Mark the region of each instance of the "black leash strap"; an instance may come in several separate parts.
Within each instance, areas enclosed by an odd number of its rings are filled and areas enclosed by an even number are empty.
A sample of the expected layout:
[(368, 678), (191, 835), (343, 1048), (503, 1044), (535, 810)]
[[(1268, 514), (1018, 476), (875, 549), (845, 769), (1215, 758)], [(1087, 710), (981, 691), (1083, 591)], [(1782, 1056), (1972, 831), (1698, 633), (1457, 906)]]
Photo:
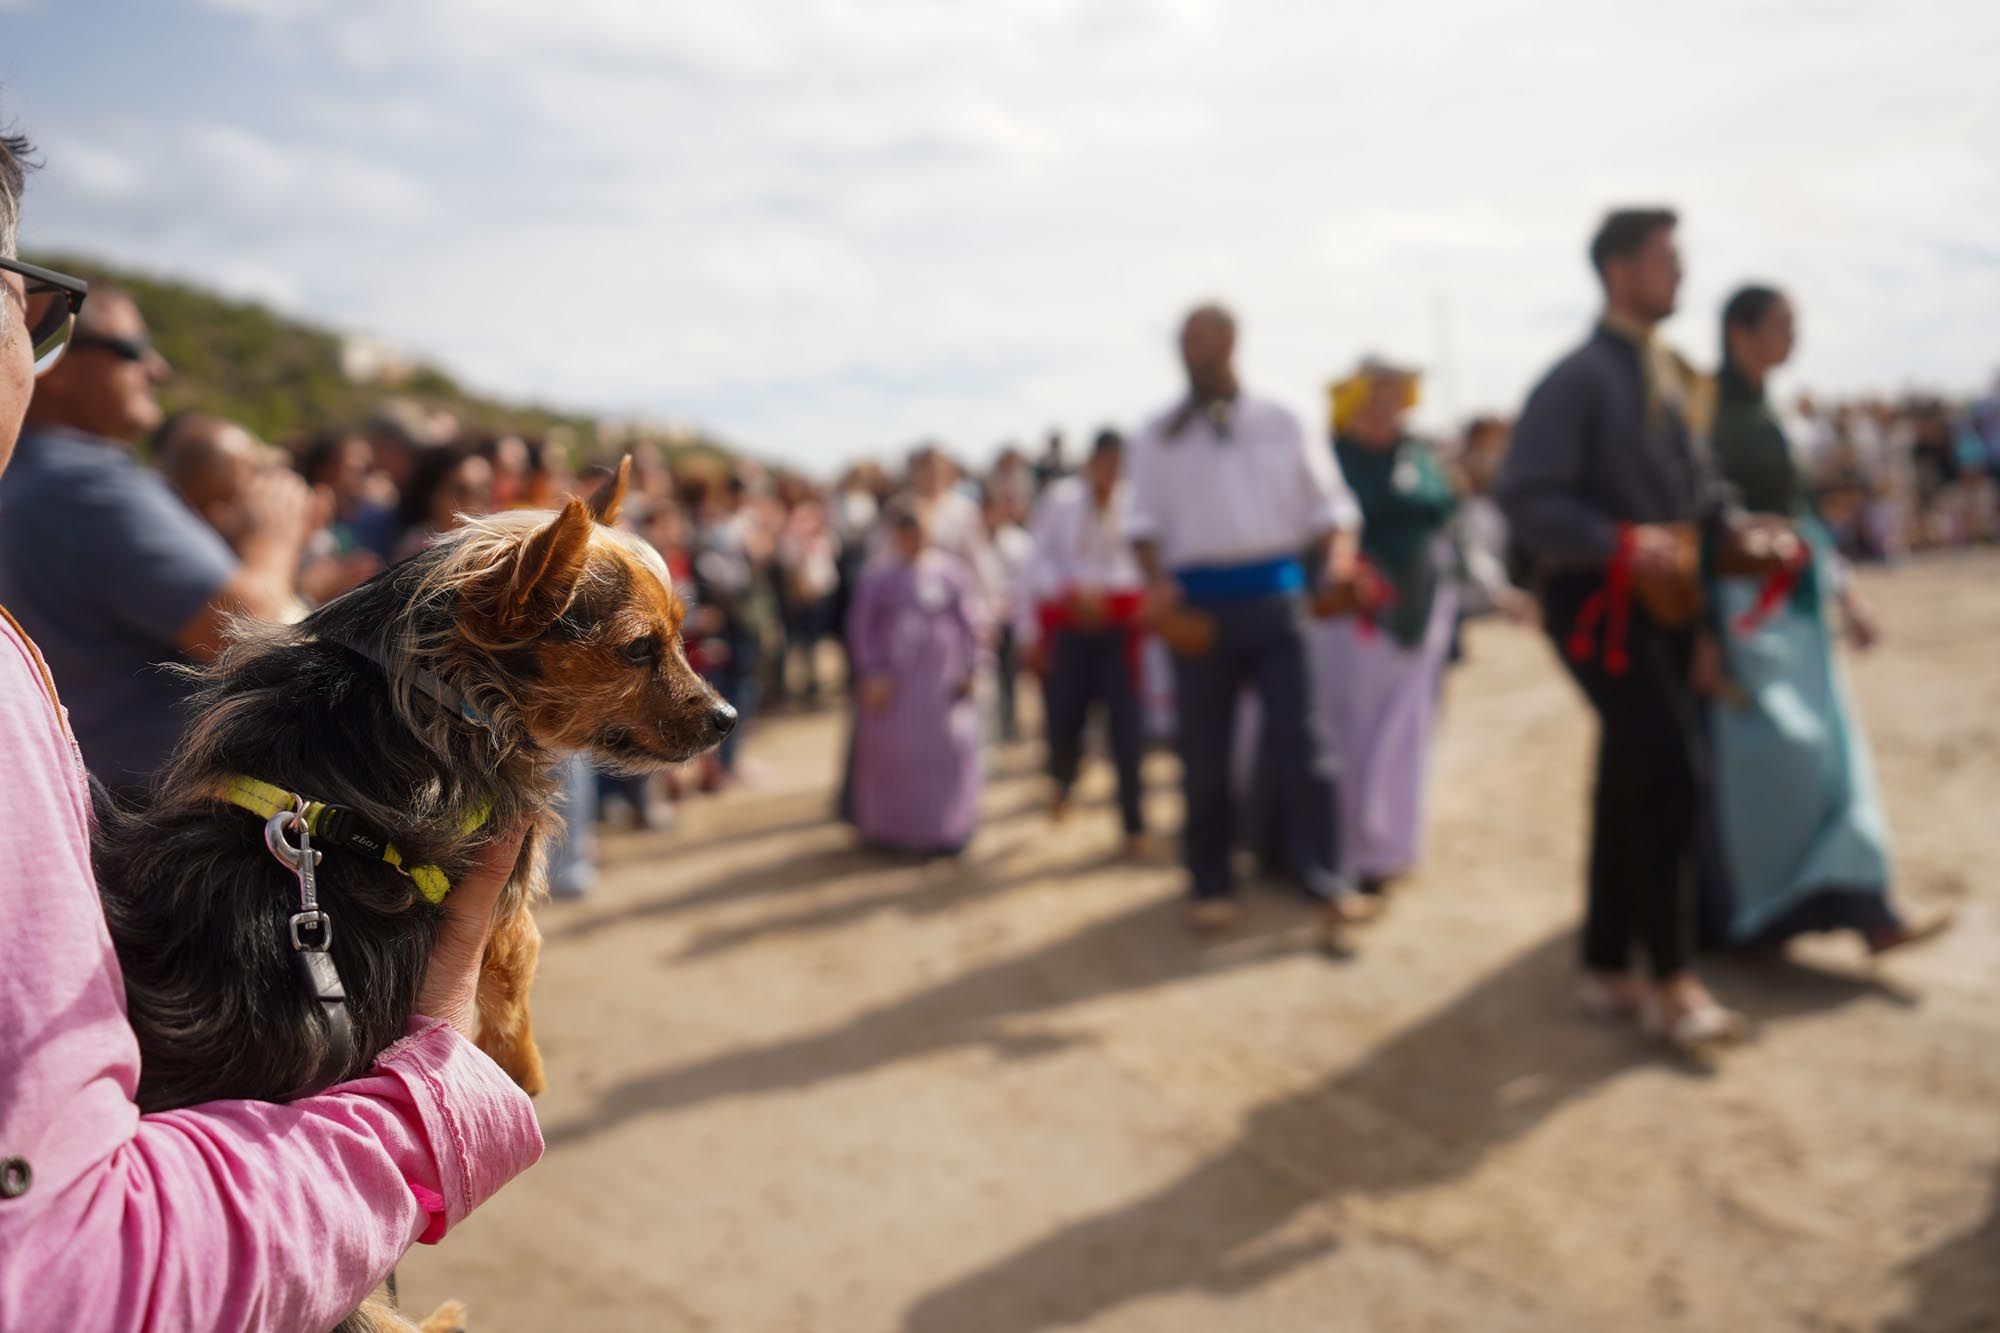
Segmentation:
[[(295, 1095), (304, 1096), (319, 1092), (340, 1079), (351, 1064), (356, 1048), (353, 1024), (343, 983), (330, 950), (334, 922), (317, 902), (316, 869), (321, 853), (313, 848), (310, 828), (302, 800), (294, 810), (281, 810), (266, 821), (265, 841), (270, 853), (296, 875), (300, 890), (300, 910), (288, 919), (288, 936), (295, 967), (301, 983), (320, 1005), (327, 1022), (328, 1049), (324, 1058)], [(296, 832), (299, 840), (295, 847), (285, 836), (288, 830)]]

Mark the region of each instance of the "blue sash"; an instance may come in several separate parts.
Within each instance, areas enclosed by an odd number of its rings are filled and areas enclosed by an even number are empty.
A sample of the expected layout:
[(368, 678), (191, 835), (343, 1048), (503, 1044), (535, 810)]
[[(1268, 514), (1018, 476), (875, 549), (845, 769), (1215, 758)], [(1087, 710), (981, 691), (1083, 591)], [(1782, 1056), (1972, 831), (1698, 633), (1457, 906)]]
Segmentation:
[(1303, 562), (1296, 555), (1284, 555), (1244, 564), (1190, 566), (1174, 572), (1187, 601), (1199, 604), (1249, 601), (1265, 597), (1298, 594), (1307, 587)]

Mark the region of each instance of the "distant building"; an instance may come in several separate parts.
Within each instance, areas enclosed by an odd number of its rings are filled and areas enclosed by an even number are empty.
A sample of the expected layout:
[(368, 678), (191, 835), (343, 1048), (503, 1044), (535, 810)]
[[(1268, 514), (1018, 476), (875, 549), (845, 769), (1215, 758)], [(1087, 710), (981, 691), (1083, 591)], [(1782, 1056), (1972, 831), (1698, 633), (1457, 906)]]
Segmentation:
[(341, 338), (339, 348), (339, 361), (341, 372), (350, 383), (396, 388), (404, 384), (422, 367), (420, 363), (379, 338), (362, 335), (348, 335)]

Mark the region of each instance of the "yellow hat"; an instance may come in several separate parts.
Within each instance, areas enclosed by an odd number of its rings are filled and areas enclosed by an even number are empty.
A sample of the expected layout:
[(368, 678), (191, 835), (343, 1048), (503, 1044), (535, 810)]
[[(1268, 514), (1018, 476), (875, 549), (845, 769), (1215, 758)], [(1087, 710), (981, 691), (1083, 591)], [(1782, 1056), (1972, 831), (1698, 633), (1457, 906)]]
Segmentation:
[(1420, 399), (1421, 373), (1414, 369), (1397, 366), (1379, 357), (1371, 355), (1363, 358), (1356, 370), (1346, 377), (1329, 385), (1329, 409), (1333, 430), (1337, 433), (1345, 430), (1359, 411), (1371, 401), (1377, 385), (1400, 395), (1400, 408), (1406, 411), (1414, 407)]

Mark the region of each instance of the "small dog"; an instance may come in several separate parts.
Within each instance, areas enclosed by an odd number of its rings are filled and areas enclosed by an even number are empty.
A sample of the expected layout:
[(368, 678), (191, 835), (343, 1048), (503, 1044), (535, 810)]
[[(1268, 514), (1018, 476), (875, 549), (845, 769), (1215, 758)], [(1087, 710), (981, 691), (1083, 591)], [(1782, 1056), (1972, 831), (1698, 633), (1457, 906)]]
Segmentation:
[[(222, 1098), (284, 1101), (360, 1074), (406, 1030), (444, 914), (443, 894), (471, 869), (491, 834), (527, 822), (530, 831), (499, 903), (478, 991), (479, 1044), (530, 1094), (545, 1084), (526, 1001), (541, 941), (529, 908), (543, 894), (559, 757), (582, 749), (613, 770), (636, 775), (663, 769), (708, 749), (733, 727), (736, 713), (688, 666), (679, 635), (685, 609), (657, 552), (613, 528), (630, 473), (630, 459), (589, 504), (573, 498), (560, 513), (508, 512), (474, 521), (291, 627), (248, 628), (214, 664), (194, 670), (201, 682), (191, 728), (144, 810), (101, 812), (96, 853), (100, 888), (143, 1058), (137, 1100), (146, 1112)], [(327, 945), (345, 1003), (332, 1004), (297, 966), (301, 885), (267, 846), (267, 824), (295, 848), (300, 803), (323, 851), (314, 879), (330, 928), (307, 925), (307, 942)], [(385, 1301), (373, 1297), (344, 1329), (412, 1329)]]

